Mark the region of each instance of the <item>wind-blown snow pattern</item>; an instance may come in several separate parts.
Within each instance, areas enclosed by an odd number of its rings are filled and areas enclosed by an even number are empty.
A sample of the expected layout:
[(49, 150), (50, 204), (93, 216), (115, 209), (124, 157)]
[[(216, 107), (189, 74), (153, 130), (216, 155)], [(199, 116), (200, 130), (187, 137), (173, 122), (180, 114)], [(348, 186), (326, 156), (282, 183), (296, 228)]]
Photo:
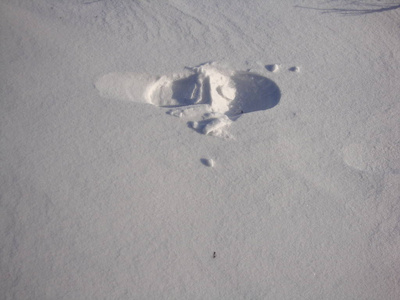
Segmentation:
[(296, 0), (277, 1), (269, 0), (99, 0), (2, 0), (0, 4), (0, 300), (133, 299), (325, 299), (400, 299), (400, 101), (400, 11), (398, 1)]

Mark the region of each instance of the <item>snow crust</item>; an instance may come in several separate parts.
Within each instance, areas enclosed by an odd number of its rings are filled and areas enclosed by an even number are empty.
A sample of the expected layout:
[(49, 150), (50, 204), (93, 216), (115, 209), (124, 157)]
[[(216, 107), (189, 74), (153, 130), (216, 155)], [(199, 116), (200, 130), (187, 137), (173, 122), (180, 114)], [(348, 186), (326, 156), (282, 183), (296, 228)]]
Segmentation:
[(0, 299), (366, 299), (400, 299), (400, 102), (400, 11), (398, 1), (292, 0), (285, 1), (199, 0), (138, 1), (126, 0), (91, 1), (87, 0), (3, 0), (0, 6)]

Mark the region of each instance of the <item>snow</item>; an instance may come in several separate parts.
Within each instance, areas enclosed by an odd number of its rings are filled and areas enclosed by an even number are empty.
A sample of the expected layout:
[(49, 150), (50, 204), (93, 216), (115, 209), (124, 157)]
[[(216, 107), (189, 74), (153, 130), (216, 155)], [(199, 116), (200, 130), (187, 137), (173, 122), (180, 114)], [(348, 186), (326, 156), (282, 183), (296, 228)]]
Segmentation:
[(0, 148), (0, 299), (400, 299), (400, 101), (400, 12), (397, 1), (325, 1), (321, 0), (255, 1), (114, 0), (102, 1), (5, 0), (0, 2)]
[(278, 104), (281, 94), (276, 84), (267, 78), (254, 73), (229, 70), (225, 69), (214, 62), (191, 68), (187, 67), (185, 72), (173, 74), (169, 76), (152, 76), (148, 74), (110, 73), (103, 76), (96, 81), (95, 85), (101, 96), (118, 100), (152, 104), (161, 107), (185, 107), (181, 109), (171, 109), (168, 114), (178, 117), (189, 117), (188, 125), (197, 131), (206, 135), (231, 138), (226, 128), (233, 120), (237, 120), (242, 114), (269, 109)]

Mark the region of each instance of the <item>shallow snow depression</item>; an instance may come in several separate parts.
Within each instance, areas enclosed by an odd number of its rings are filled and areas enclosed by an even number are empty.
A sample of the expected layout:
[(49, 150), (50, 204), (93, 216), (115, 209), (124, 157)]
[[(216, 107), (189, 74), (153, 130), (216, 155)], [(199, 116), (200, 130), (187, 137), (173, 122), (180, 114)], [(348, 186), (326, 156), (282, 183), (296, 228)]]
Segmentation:
[(96, 81), (95, 86), (103, 97), (136, 102), (149, 103), (159, 107), (170, 108), (167, 113), (175, 117), (184, 118), (187, 122), (188, 126), (200, 133), (221, 137), (230, 137), (227, 128), (231, 123), (239, 118), (242, 114), (269, 109), (278, 104), (281, 94), (277, 85), (271, 80), (259, 74), (240, 71), (234, 71), (220, 66), (215, 63), (208, 63), (195, 67), (187, 67), (183, 72), (170, 75), (158, 76), (130, 73), (110, 73), (103, 76)]

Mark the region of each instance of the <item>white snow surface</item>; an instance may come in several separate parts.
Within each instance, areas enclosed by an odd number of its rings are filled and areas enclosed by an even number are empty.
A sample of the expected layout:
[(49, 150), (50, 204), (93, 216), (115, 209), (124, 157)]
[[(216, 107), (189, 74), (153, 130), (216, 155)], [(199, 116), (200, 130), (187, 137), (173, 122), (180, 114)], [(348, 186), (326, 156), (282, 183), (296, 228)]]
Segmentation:
[(399, 1), (293, 0), (282, 1), (264, 0), (102, 0), (2, 0), (0, 9), (0, 299), (400, 299), (400, 5)]

